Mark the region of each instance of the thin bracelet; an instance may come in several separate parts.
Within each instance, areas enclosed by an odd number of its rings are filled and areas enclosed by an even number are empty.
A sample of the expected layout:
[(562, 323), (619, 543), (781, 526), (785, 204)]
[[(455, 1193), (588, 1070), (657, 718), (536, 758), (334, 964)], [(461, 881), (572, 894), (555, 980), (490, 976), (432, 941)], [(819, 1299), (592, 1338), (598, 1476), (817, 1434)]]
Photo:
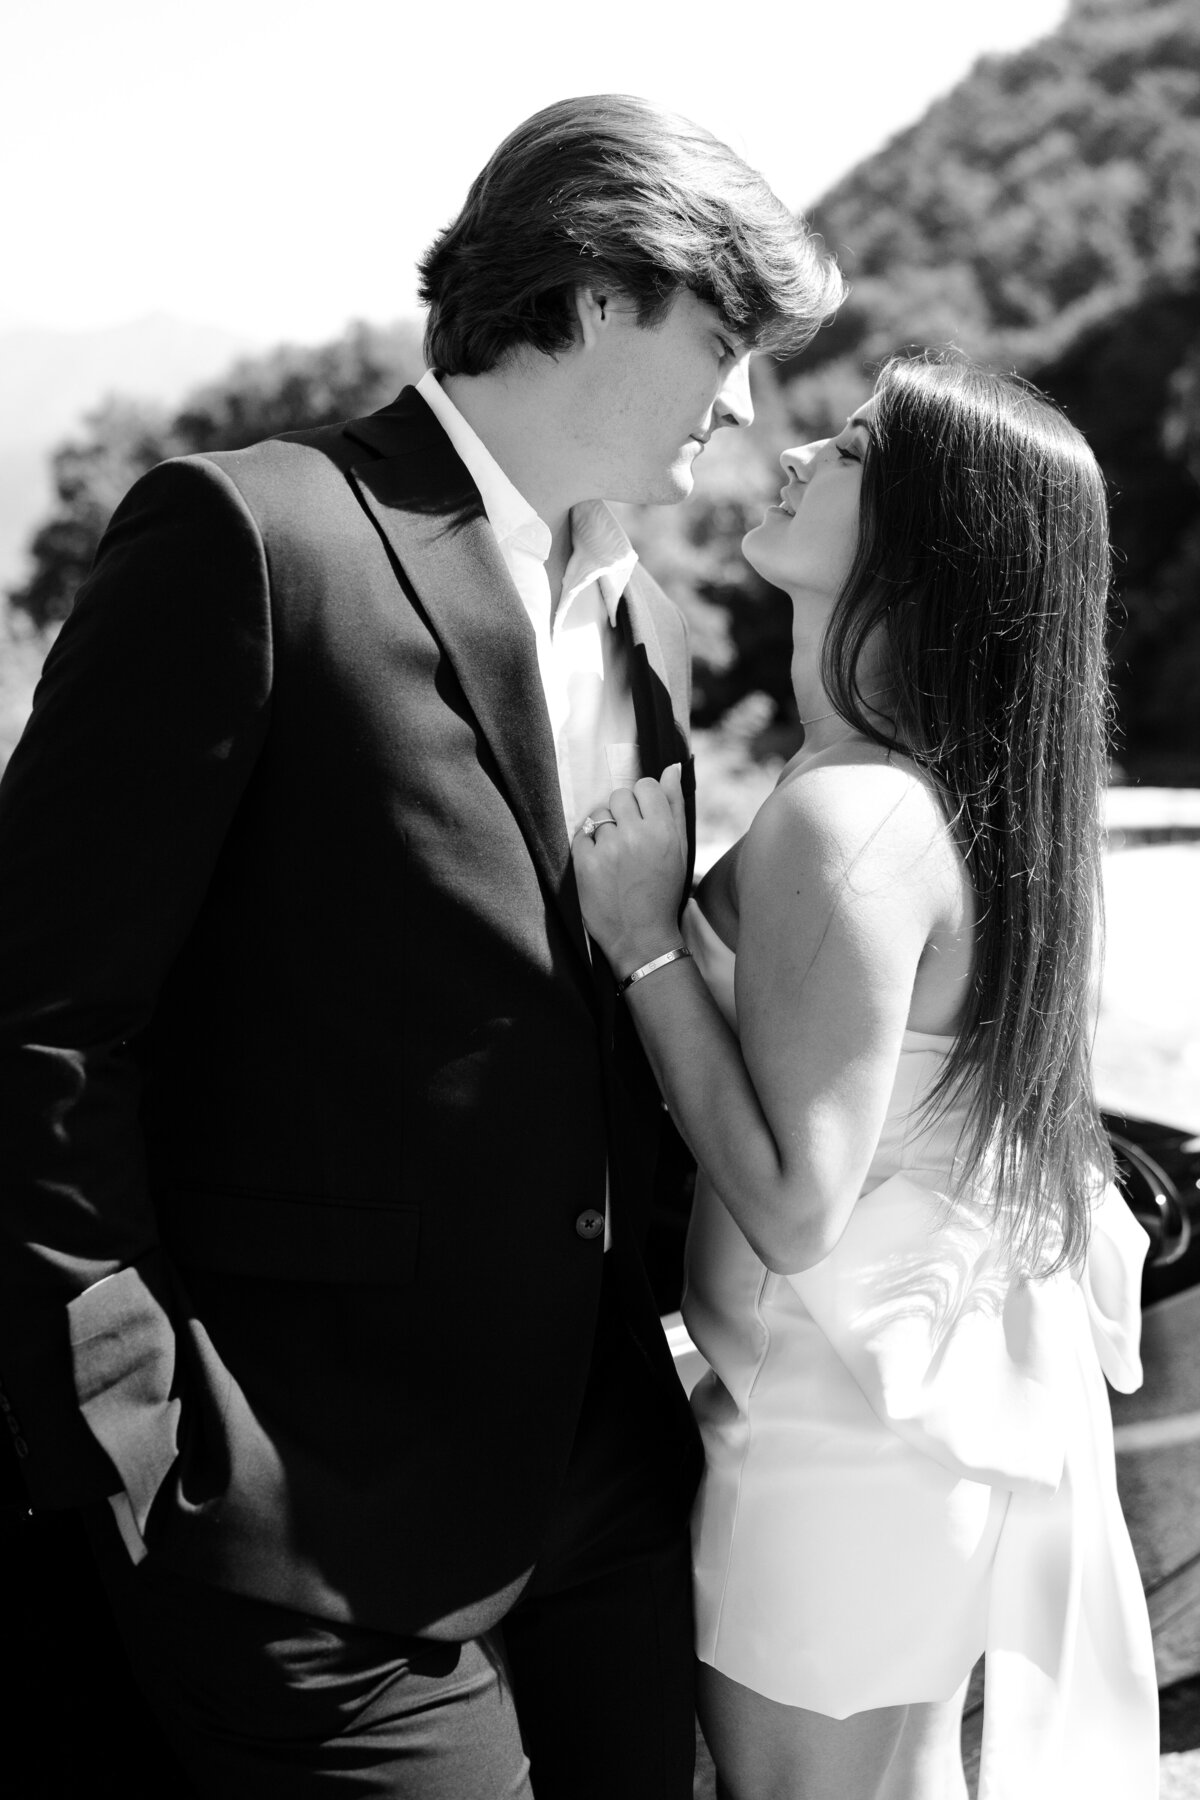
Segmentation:
[(616, 992), (618, 996), (622, 995), (633, 985), (659, 969), (676, 961), (691, 957), (691, 952), (685, 945), (680, 944), (654, 959), (638, 967), (617, 984)]

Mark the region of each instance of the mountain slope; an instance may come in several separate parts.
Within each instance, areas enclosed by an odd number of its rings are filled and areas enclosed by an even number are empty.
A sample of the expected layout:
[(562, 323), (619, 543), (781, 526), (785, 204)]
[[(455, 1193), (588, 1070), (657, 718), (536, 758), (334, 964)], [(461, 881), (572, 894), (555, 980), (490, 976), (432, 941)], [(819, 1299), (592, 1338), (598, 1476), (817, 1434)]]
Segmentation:
[(1117, 565), (1112, 641), (1120, 724), (1117, 755), (1145, 779), (1200, 779), (1200, 383), (1200, 9), (1193, 0), (1078, 0), (1059, 31), (1013, 56), (984, 59), (964, 82), (827, 194), (813, 216), (851, 278), (852, 293), (835, 325), (780, 373), (796, 435), (821, 435), (861, 398), (880, 359), (914, 344), (952, 344), (997, 366), (1016, 367), (1057, 399), (1088, 437), (1108, 477)]
[(1049, 362), (1083, 331), (1131, 306), (1144, 292), (1187, 285), (1200, 266), (1200, 10), (1193, 0), (1078, 0), (1058, 32), (1011, 56), (987, 59), (918, 122), (849, 174), (822, 199), (813, 218), (851, 277), (853, 294), (834, 335), (819, 342), (808, 366), (858, 344), (869, 355), (911, 338), (927, 341), (953, 336), (970, 352), (1011, 357), (1022, 365)]

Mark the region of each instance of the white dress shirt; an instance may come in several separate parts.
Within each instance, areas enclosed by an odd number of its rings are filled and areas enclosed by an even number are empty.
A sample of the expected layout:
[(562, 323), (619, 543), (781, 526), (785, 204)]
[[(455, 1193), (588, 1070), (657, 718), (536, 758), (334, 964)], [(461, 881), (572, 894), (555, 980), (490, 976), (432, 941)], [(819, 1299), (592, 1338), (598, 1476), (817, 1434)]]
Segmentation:
[(641, 774), (627, 654), (615, 624), (620, 600), (638, 556), (608, 507), (600, 500), (575, 505), (571, 511), (572, 551), (556, 605), (545, 568), (552, 546), (551, 530), (518, 491), (429, 370), (417, 385), (476, 484), (506, 567), (533, 627), (539, 668), (555, 750), (567, 837), (572, 837), (590, 811), (606, 804), (614, 787), (631, 785)]

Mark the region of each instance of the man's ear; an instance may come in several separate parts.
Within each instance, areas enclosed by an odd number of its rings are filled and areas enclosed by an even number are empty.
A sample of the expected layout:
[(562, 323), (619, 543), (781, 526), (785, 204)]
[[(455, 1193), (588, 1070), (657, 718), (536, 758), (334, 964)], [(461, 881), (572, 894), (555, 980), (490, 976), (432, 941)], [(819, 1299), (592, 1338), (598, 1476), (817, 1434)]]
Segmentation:
[(581, 286), (575, 290), (575, 307), (580, 330), (580, 342), (586, 347), (595, 343), (611, 318), (611, 298), (605, 289)]

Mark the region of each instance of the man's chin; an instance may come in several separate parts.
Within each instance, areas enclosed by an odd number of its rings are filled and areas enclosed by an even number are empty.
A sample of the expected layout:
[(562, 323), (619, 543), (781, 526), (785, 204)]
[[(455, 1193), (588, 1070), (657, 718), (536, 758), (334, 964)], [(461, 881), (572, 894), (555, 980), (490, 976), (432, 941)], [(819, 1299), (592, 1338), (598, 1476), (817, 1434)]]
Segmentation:
[(672, 467), (666, 476), (662, 486), (662, 491), (655, 503), (663, 505), (677, 504), (690, 497), (694, 490), (695, 480), (692, 460), (689, 459)]
[(690, 458), (674, 465), (652, 478), (629, 483), (625, 492), (605, 496), (627, 504), (665, 506), (677, 504), (689, 498), (694, 488), (694, 476)]

